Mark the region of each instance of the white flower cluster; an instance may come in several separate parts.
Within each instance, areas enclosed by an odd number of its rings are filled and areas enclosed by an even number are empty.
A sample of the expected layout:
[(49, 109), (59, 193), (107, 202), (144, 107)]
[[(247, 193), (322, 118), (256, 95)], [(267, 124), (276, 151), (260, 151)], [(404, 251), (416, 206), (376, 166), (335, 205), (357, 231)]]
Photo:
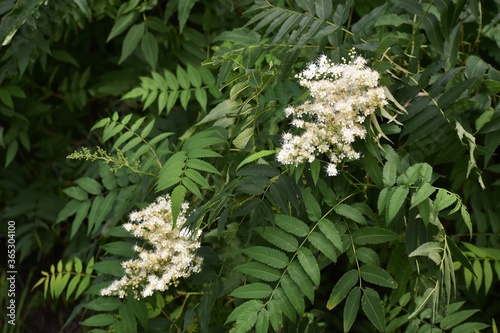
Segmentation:
[(310, 64), (306, 69), (296, 76), (299, 80), (300, 85), (309, 89), (311, 98), (303, 104), (296, 107), (289, 106), (285, 109), (286, 117), (292, 117), (291, 125), (301, 130), (301, 135), (294, 135), (290, 133), (284, 133), (282, 137), (283, 144), (277, 155), (277, 160), (284, 164), (292, 164), (297, 165), (304, 162), (313, 162), (318, 154), (326, 154), (330, 161), (325, 170), (330, 177), (338, 174), (337, 165), (344, 159), (357, 159), (361, 156), (351, 146), (357, 137), (365, 139), (366, 129), (363, 125), (365, 118), (369, 115), (379, 106), (387, 104), (383, 88), (378, 87), (379, 74), (375, 71), (366, 67), (366, 60), (352, 52), (349, 62), (345, 61), (340, 64), (333, 64), (324, 54), (315, 62)]
[(172, 285), (177, 286), (179, 278), (189, 276), (200, 271), (203, 258), (195, 256), (195, 252), (200, 246), (199, 238), (201, 234), (201, 229), (195, 235), (188, 229), (183, 227), (186, 221), (186, 212), (189, 204), (184, 203), (177, 219), (175, 227), (173, 227), (172, 213), (170, 195), (157, 197), (156, 202), (143, 210), (130, 214), (130, 222), (123, 225), (126, 230), (130, 232), (136, 237), (141, 238), (147, 241), (147, 248), (135, 245), (134, 249), (138, 254), (138, 258), (129, 260), (122, 263), (125, 274), (121, 279), (115, 281), (108, 287), (101, 290), (101, 295), (107, 296), (116, 295), (122, 298), (132, 291), (135, 298), (151, 296), (155, 290), (162, 291), (166, 290)]

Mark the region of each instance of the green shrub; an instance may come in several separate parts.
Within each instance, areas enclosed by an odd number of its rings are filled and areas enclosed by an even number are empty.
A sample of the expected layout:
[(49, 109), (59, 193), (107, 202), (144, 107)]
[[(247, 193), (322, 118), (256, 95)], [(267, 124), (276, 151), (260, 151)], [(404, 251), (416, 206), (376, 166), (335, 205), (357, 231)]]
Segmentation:
[[(4, 41), (0, 95), (0, 119), (9, 123), (0, 127), (5, 185), (0, 194), (4, 198), (3, 216), (18, 220), (18, 249), (23, 261), (35, 263), (29, 274), (44, 272), (38, 283), (26, 280), (39, 293), (50, 293), (53, 304), (72, 306), (65, 325), (77, 320), (86, 332), (220, 331), (243, 332), (385, 331), (389, 332), (496, 331), (497, 287), (500, 279), (498, 173), (500, 72), (494, 66), (500, 60), (498, 22), (499, 3), (461, 0), (415, 1), (268, 1), (184, 1), (72, 2), (63, 0), (4, 5), (0, 40)], [(188, 265), (183, 251), (160, 243), (200, 234), (200, 243), (184, 241), (196, 248), (197, 264)], [(125, 276), (138, 284), (109, 297), (100, 292)], [(168, 195), (167, 210), (149, 214), (156, 198)], [(166, 230), (148, 235), (134, 233), (134, 223), (150, 230), (165, 224)], [(166, 276), (183, 262), (179, 275)], [(42, 260), (52, 256), (50, 272)], [(36, 308), (33, 299), (24, 306)]]

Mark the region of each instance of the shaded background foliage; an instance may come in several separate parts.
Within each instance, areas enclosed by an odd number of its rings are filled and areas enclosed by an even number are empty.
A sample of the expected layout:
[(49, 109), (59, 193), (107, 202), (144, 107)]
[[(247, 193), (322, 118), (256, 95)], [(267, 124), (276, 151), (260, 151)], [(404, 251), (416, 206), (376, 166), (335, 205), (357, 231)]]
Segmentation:
[[(384, 319), (397, 330), (397, 319), (411, 331), (428, 328), (430, 313), (420, 315), (417, 324), (402, 320), (416, 308), (409, 298), (414, 289), (419, 296), (426, 290), (398, 268), (415, 269), (406, 256), (438, 232), (432, 224), (425, 231), (415, 225), (422, 211), (411, 207), (411, 197), (399, 206), (380, 195), (385, 188), (421, 187), (402, 178), (409, 166), (425, 162), (433, 168), (432, 185), (458, 194), (470, 213), (473, 229), (472, 239), (462, 214), (449, 215), (447, 206), (439, 216), (447, 235), (456, 242), (470, 262), (476, 278), (453, 253), (457, 275), (457, 302), (454, 309), (464, 318), (489, 325), (498, 314), (498, 285), (500, 274), (498, 188), (500, 129), (498, 97), (500, 85), (499, 1), (293, 1), (58, 1), (5, 1), (1, 6), (0, 37), (2, 41), (0, 71), (1, 216), (4, 221), (16, 220), (18, 272), (18, 325), (13, 329), (22, 332), (36, 331), (43, 327), (56, 331), (108, 310), (118, 332), (128, 312), (144, 313), (145, 304), (128, 299), (125, 307), (117, 300), (95, 305), (97, 289), (111, 276), (120, 276), (119, 259), (132, 255), (123, 243), (132, 243), (117, 227), (131, 210), (143, 207), (161, 191), (176, 189), (177, 198), (189, 198), (197, 209), (190, 222), (205, 229), (205, 273), (182, 285), (181, 292), (203, 291), (211, 297), (181, 296), (173, 292), (148, 301), (150, 319), (131, 315), (139, 331), (169, 326), (169, 330), (231, 328), (230, 313), (242, 302), (234, 291), (245, 282), (256, 282), (242, 249), (266, 245), (267, 228), (288, 214), (311, 225), (328, 211), (342, 234), (356, 231), (363, 221), (393, 231), (408, 240), (365, 247), (369, 258), (379, 257), (379, 263), (400, 285), (396, 291), (375, 287), (384, 303)], [(280, 134), (288, 128), (282, 109), (307, 98), (293, 76), (323, 52), (337, 62), (354, 46), (382, 74), (381, 83), (395, 97), (385, 114), (378, 113), (380, 148), (372, 139), (357, 145), (365, 158), (345, 165), (341, 177), (327, 178), (319, 162), (293, 170), (276, 164), (271, 153), (280, 145)], [(339, 307), (326, 311), (334, 284), (359, 261), (355, 253), (339, 245), (335, 266), (320, 256), (321, 282), (296, 323), (285, 320), (284, 332), (301, 326), (300, 331), (342, 330), (345, 317)], [(66, 272), (76, 273), (76, 257), (83, 261), (82, 276), (92, 276), (92, 285), (86, 294), (49, 287), (53, 299), (44, 301), (44, 288), (30, 289), (53, 264), (75, 262)], [(85, 146), (93, 151), (99, 145), (110, 153), (99, 157), (111, 165), (66, 159), (67, 155)], [(373, 331), (373, 318), (360, 312), (354, 331)], [(437, 274), (430, 260), (421, 266), (431, 279)], [(192, 176), (176, 173), (174, 161), (180, 161)], [(91, 270), (87, 264), (91, 258), (106, 263)], [(151, 310), (165, 305), (164, 315), (151, 315)], [(451, 322), (439, 323), (434, 328), (452, 329)], [(118, 151), (123, 151), (127, 159), (119, 161)], [(113, 164), (119, 169), (115, 174), (108, 170)], [(295, 316), (293, 307), (284, 317)], [(297, 290), (299, 299), (308, 293)], [(226, 262), (219, 259), (232, 252)], [(141, 161), (134, 171), (133, 160)], [(420, 235), (409, 242), (411, 233)], [(200, 313), (210, 306), (213, 312)]]

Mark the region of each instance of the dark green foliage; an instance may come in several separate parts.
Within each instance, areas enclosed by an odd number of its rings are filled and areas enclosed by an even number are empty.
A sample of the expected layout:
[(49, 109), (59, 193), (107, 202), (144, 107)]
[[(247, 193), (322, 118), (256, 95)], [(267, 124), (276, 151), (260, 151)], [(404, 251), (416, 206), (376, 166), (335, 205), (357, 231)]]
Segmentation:
[[(259, 0), (83, 1), (53, 0), (45, 1), (8, 1), (0, 6), (0, 143), (2, 240), (9, 220), (16, 221), (16, 263), (19, 291), (17, 326), (3, 326), (1, 332), (58, 331), (78, 322), (84, 332), (292, 332), (369, 331), (392, 332), (467, 332), (494, 329), (499, 315), (500, 251), (499, 194), (500, 94), (498, 1), (454, 0), (284, 1)], [(378, 73), (389, 103), (368, 117), (366, 138), (354, 143), (362, 158), (340, 164), (338, 176), (327, 177), (324, 168), (328, 156), (320, 156), (312, 163), (284, 167), (276, 161), (282, 133), (291, 131), (283, 109), (306, 102), (310, 93), (298, 85), (295, 75), (322, 54), (339, 63), (354, 48)], [(171, 194), (174, 225), (186, 200), (190, 203), (189, 228), (202, 231), (203, 270), (165, 291), (143, 299), (102, 297), (98, 292), (125, 273), (120, 263), (137, 255), (132, 246), (143, 244), (122, 227), (130, 212), (144, 208), (159, 195)], [(47, 318), (59, 318), (47, 327), (39, 327), (38, 310)], [(9, 301), (6, 295), (1, 296), (2, 307)]]

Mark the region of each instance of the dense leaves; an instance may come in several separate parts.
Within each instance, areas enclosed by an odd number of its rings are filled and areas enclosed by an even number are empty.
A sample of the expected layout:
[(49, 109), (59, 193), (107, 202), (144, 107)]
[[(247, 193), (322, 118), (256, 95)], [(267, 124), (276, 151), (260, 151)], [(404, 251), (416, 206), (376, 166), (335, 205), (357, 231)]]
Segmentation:
[[(497, 328), (500, 269), (499, 185), (500, 105), (498, 1), (458, 0), (363, 1), (175, 0), (165, 2), (132, 0), (119, 2), (51, 0), (44, 2), (30, 0), (0, 4), (0, 142), (2, 239), (9, 240), (7, 220), (16, 221), (16, 268), (18, 272), (18, 321), (2, 332), (59, 331), (72, 324), (93, 332), (208, 332), (219, 330), (235, 332), (432, 331), (471, 332)], [(368, 65), (380, 74), (379, 83), (387, 101), (361, 122), (367, 133), (352, 144), (360, 159), (340, 159), (337, 176), (327, 177), (328, 146), (313, 160), (297, 165), (282, 165), (275, 160), (283, 144), (282, 133), (300, 134), (300, 127), (288, 123), (286, 107), (311, 104), (310, 92), (298, 83), (296, 75), (322, 55), (340, 64), (354, 52), (368, 60)], [(136, 246), (149, 248), (122, 227), (131, 212), (142, 209), (167, 192), (171, 197), (172, 224), (176, 224), (187, 201), (190, 213), (186, 224), (192, 232), (201, 232), (202, 245), (197, 254), (204, 259), (202, 271), (146, 298), (100, 296), (100, 291), (125, 274), (121, 263), (137, 255)], [(0, 297), (3, 306), (9, 305), (6, 293)], [(49, 323), (42, 318), (59, 318)]]

